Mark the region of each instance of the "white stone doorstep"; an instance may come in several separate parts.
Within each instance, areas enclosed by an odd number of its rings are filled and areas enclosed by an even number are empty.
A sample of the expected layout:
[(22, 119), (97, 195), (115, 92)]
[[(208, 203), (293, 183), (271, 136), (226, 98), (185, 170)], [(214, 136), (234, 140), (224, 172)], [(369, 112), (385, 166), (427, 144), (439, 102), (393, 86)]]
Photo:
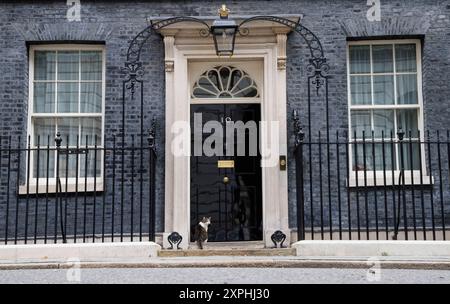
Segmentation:
[(292, 244), (292, 248), (296, 248), (297, 256), (309, 257), (313, 256), (318, 257), (378, 257), (386, 256), (409, 257), (450, 257), (450, 241), (300, 241)]
[(34, 260), (43, 262), (59, 260), (60, 261), (68, 260), (73, 262), (91, 260), (116, 259), (140, 259), (153, 258), (157, 257), (158, 251), (162, 248), (154, 242), (118, 242), (116, 243), (105, 243), (55, 244), (3, 245), (0, 246), (0, 260), (5, 261), (17, 262)]

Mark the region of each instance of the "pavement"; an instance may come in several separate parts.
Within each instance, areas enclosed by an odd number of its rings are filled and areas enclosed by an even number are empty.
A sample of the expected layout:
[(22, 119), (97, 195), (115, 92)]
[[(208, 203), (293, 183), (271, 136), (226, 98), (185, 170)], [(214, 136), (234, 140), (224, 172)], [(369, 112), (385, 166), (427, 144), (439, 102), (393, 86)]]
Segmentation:
[(0, 270), (0, 284), (38, 283), (43, 284), (93, 284), (97, 283), (110, 284), (125, 284), (129, 283), (138, 284), (144, 283), (149, 284), (195, 284), (198, 288), (208, 290), (207, 284), (357, 284), (385, 284), (389, 283), (402, 284), (450, 284), (450, 270), (428, 270), (369, 268), (363, 269), (309, 268), (170, 268), (93, 268), (86, 269), (72, 268), (70, 269), (36, 269)]
[(450, 271), (450, 256), (444, 257), (422, 258), (424, 257), (394, 257), (390, 256), (370, 257), (309, 257), (287, 256), (203, 256), (199, 257), (161, 257), (141, 259), (122, 259), (80, 260), (75, 257), (63, 260), (48, 260), (44, 261), (40, 260), (0, 261), (0, 270), (41, 269), (69, 269), (74, 267), (95, 269), (102, 268), (328, 268), (351, 269), (367, 269), (374, 266), (386, 269), (435, 270), (446, 270)]

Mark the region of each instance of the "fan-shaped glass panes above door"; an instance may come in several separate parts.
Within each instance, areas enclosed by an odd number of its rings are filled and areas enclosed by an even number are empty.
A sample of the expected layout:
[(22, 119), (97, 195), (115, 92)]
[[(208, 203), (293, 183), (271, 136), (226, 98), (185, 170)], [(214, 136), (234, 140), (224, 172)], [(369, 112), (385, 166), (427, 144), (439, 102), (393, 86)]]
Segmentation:
[(258, 98), (260, 97), (257, 85), (253, 79), (244, 70), (231, 66), (217, 66), (203, 73), (195, 83), (192, 92), (192, 98)]

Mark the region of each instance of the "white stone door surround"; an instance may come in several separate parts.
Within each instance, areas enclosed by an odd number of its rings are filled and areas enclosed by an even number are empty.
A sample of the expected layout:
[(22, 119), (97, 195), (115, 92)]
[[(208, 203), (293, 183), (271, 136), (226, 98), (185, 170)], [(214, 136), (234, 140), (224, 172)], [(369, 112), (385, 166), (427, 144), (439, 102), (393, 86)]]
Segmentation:
[[(267, 128), (262, 128), (260, 136), (261, 146), (272, 148), (278, 146), (278, 154), (274, 166), (262, 167), (263, 227), (263, 238), (266, 246), (274, 246), (270, 237), (275, 230), (282, 230), (287, 236), (286, 244), (290, 242), (290, 234), (288, 220), (288, 190), (287, 171), (280, 171), (279, 160), (279, 155), (287, 155), (286, 96), (286, 40), (290, 29), (271, 22), (257, 22), (248, 24), (250, 35), (243, 37), (237, 37), (235, 53), (231, 59), (217, 57), (211, 37), (200, 37), (199, 32), (201, 25), (189, 23), (174, 24), (160, 31), (164, 38), (165, 53), (166, 85), (166, 122), (165, 131), (166, 135), (165, 158), (165, 223), (163, 237), (163, 248), (169, 247), (167, 236), (176, 230), (183, 238), (180, 247), (185, 249), (189, 247), (190, 232), (190, 155), (174, 155), (172, 145), (177, 144), (177, 150), (183, 148), (190, 152), (190, 130), (182, 132), (180, 126), (184, 123), (185, 127), (190, 125), (190, 92), (191, 86), (189, 66), (191, 61), (218, 62), (224, 65), (228, 62), (251, 61), (258, 61), (262, 63), (262, 70), (263, 88), (261, 104), (261, 120), (267, 122), (278, 122), (279, 126), (274, 132)], [(184, 136), (186, 145), (179, 145), (180, 133)], [(298, 16), (289, 18), (297, 22)]]

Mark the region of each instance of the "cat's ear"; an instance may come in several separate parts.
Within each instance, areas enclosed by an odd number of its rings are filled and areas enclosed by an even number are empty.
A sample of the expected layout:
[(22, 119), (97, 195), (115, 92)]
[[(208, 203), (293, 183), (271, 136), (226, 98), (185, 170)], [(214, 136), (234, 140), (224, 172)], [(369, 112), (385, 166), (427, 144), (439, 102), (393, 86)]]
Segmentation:
[(207, 220), (211, 221), (211, 217), (208, 217)]

